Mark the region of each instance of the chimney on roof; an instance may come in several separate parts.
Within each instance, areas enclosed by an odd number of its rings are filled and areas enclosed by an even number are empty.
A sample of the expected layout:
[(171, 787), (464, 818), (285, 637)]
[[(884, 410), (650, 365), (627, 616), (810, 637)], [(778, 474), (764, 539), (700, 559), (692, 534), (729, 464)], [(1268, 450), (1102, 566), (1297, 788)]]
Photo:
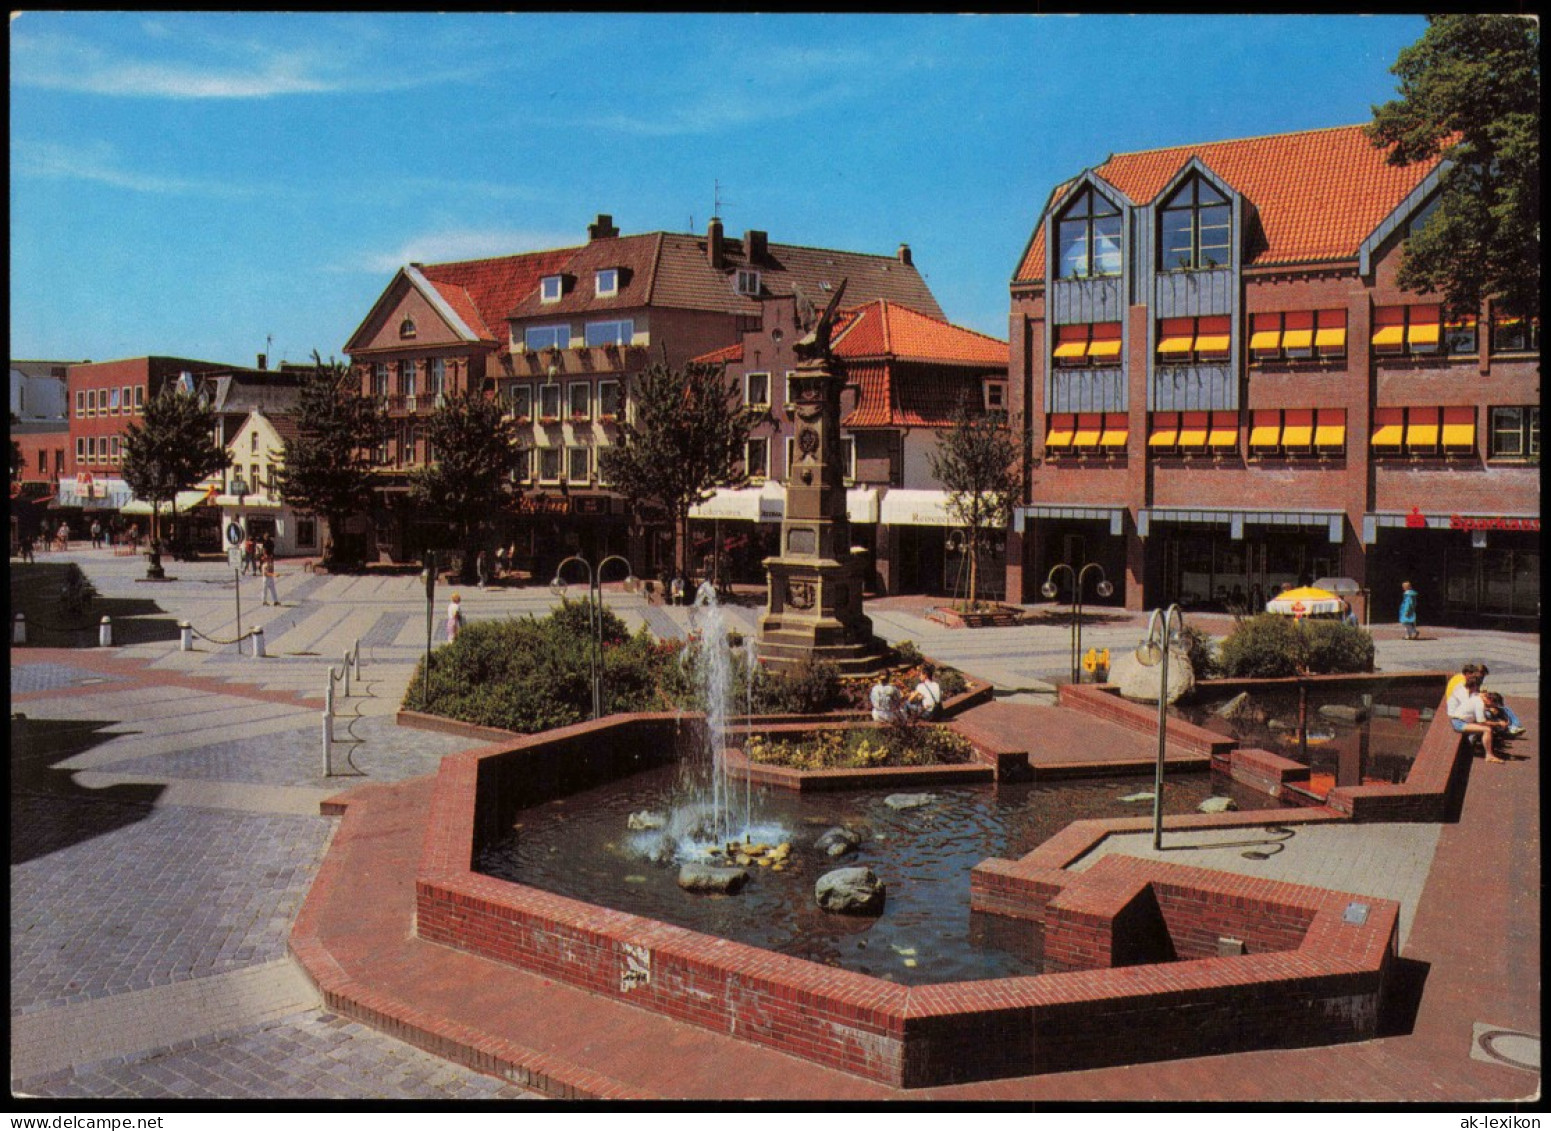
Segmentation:
[(710, 266), (716, 269), (720, 269), (724, 266), (723, 225), (719, 218), (713, 216), (708, 224), (707, 239), (707, 253)]
[(760, 230), (746, 230), (744, 238), (744, 248), (747, 261), (751, 263), (764, 259), (767, 255), (768, 233)]
[(257, 355), (257, 368), (260, 370), (267, 370), (267, 356), (264, 352)]
[(612, 222), (612, 215), (599, 213), (595, 222), (588, 225), (588, 232), (589, 242), (601, 239), (609, 239), (619, 237), (619, 232)]
[(913, 262), (911, 250), (908, 244), (900, 243), (897, 255), (898, 261), (905, 266), (912, 266)]

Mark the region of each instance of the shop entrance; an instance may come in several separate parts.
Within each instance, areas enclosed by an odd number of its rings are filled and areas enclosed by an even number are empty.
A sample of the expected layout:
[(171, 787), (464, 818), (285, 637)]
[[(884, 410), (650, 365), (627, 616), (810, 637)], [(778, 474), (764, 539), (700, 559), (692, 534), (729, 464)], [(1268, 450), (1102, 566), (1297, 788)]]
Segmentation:
[(1264, 605), (1285, 585), (1306, 585), (1319, 576), (1334, 576), (1340, 549), (1318, 535), (1277, 534), (1233, 541), (1226, 528), (1172, 532), (1163, 538), (1160, 580), (1164, 604), (1177, 603), (1182, 607), (1254, 614), (1264, 610)]

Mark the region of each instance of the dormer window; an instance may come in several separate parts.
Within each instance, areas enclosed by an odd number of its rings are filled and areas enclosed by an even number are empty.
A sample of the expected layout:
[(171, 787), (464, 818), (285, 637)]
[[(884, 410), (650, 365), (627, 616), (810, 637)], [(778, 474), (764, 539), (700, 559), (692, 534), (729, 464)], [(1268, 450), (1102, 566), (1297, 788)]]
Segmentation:
[(1160, 213), (1160, 266), (1162, 270), (1200, 270), (1231, 265), (1232, 224), (1230, 204), (1226, 198), (1202, 178), (1193, 177), (1165, 202)]
[(612, 297), (618, 295), (619, 283), (619, 272), (617, 268), (598, 269), (595, 274), (595, 293), (597, 297)]
[(741, 295), (750, 296), (759, 296), (761, 283), (760, 272), (746, 269), (739, 269), (736, 273), (736, 292)]
[(552, 275), (541, 278), (541, 301), (545, 303), (559, 302), (563, 295), (563, 275)]
[(412, 318), (406, 318), (400, 323), (399, 332), (401, 339), (414, 339), (417, 335), (417, 328), (415, 323)]
[(1076, 278), (1119, 275), (1122, 268), (1121, 233), (1121, 216), (1119, 210), (1105, 198), (1089, 189), (1084, 189), (1061, 217), (1058, 224), (1058, 275), (1062, 278)]

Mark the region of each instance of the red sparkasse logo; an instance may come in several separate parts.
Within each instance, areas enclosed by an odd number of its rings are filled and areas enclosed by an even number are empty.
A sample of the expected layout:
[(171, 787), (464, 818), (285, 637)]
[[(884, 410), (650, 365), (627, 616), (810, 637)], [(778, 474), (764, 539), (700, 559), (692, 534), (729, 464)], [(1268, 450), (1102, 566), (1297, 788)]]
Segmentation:
[(1523, 518), (1504, 516), (1468, 516), (1453, 514), (1450, 518), (1450, 528), (1458, 530), (1495, 530), (1540, 532), (1540, 520), (1536, 518)]

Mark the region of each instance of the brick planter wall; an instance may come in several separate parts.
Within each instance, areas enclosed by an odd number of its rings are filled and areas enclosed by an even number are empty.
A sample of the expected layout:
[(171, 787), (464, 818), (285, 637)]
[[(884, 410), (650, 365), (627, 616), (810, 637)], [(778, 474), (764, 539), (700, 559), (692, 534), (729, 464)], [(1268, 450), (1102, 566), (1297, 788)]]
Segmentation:
[[(1014, 918), (1047, 920), (1045, 946), (1062, 954), (1066, 973), (931, 986), (903, 987), (474, 873), (469, 865), (480, 837), (497, 834), (516, 811), (510, 792), (529, 803), (658, 761), (683, 725), (676, 716), (621, 716), (444, 758), (432, 800), (416, 887), (416, 932), (420, 937), (514, 965), (586, 990), (865, 1077), (907, 1087), (1221, 1051), (1371, 1038), (1399, 909), (1377, 900), (1364, 926), (1338, 922), (1349, 896), (1168, 864), (1112, 856), (1077, 874), (1045, 866), (1093, 838), (1095, 829), (1073, 827), (1021, 862), (989, 861), (975, 869), (976, 890)], [(1194, 957), (1226, 930), (1250, 942), (1252, 954), (1227, 958)], [(1148, 963), (1168, 951), (1183, 961)]]

